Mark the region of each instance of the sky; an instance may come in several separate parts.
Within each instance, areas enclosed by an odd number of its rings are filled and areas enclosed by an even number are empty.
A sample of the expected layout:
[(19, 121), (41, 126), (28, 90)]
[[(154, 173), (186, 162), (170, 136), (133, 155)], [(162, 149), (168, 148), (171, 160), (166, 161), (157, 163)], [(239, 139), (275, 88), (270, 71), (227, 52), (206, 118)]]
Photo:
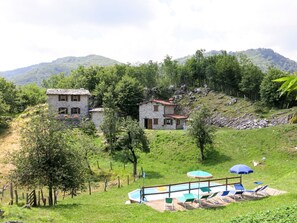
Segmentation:
[(5, 71), (45, 62), (50, 62), (58, 58), (69, 56), (83, 56), (94, 54), (110, 58), (125, 63), (145, 63), (150, 60), (160, 62), (168, 55), (174, 59), (194, 54), (197, 49), (236, 51), (259, 48), (270, 48), (288, 58), (297, 61), (297, 1), (293, 0), (0, 0), (0, 71)]

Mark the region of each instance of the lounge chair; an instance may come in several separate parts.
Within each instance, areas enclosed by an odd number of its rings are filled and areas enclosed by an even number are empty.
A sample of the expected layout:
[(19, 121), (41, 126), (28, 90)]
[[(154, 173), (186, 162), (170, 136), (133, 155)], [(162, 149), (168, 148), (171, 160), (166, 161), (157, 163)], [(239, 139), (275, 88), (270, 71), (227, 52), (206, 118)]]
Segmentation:
[(215, 197), (219, 194), (219, 192), (216, 192), (212, 193), (203, 195), (199, 198), (199, 202), (201, 205), (201, 201), (208, 201), (213, 204), (214, 204), (216, 203), (211, 200), (211, 199)]
[(265, 191), (267, 189), (268, 185), (264, 185), (266, 186), (263, 186), (256, 188), (253, 190), (246, 190), (243, 192), (251, 193), (251, 195), (255, 196), (259, 196), (259, 195), (263, 197), (265, 196), (269, 196), (268, 195)]
[(208, 187), (202, 187), (199, 189), (203, 192), (201, 193), (210, 193), (211, 191), (212, 190)]
[(173, 211), (174, 209), (173, 198), (165, 198), (164, 203), (164, 209), (166, 210), (167, 207), (170, 207)]
[(194, 201), (194, 200), (198, 197), (191, 193), (188, 194), (184, 194), (183, 197), (181, 197), (177, 198), (179, 203), (180, 204), (184, 205), (188, 202), (189, 202), (193, 203)]
[(236, 191), (245, 191), (245, 189), (243, 185), (241, 184), (234, 184), (234, 187)]

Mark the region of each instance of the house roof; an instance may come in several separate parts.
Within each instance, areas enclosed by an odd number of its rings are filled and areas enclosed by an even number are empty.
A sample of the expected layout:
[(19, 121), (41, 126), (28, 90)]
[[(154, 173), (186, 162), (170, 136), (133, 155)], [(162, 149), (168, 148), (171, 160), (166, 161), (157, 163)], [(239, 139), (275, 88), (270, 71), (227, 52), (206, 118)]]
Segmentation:
[(86, 95), (91, 96), (90, 92), (87, 90), (82, 88), (80, 89), (47, 89), (46, 94), (49, 95)]
[(183, 115), (173, 114), (167, 114), (163, 116), (166, 117), (176, 119), (187, 119), (188, 117)]
[(103, 112), (104, 110), (104, 108), (94, 108), (89, 111), (90, 112)]
[(152, 99), (154, 100), (149, 100), (151, 101), (141, 103), (140, 105), (150, 103), (148, 102), (161, 104), (163, 105), (168, 106), (175, 106), (177, 105), (169, 101), (160, 100), (156, 99)]

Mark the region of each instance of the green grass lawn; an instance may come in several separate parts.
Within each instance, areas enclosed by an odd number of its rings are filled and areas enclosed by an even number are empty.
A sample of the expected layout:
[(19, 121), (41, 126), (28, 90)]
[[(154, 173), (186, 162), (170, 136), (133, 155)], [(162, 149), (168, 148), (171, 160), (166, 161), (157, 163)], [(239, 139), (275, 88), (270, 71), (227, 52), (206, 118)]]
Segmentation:
[[(297, 192), (296, 188), (297, 170), (297, 125), (287, 125), (255, 130), (238, 130), (221, 129), (217, 131), (215, 141), (214, 150), (208, 153), (208, 160), (198, 163), (199, 151), (195, 146), (194, 142), (185, 131), (146, 131), (150, 141), (151, 153), (147, 154), (140, 154), (139, 166), (146, 172), (145, 185), (153, 185), (189, 181), (186, 175), (188, 171), (200, 169), (212, 173), (215, 179), (234, 175), (229, 173), (229, 168), (236, 164), (242, 163), (250, 166), (254, 169), (254, 173), (243, 176), (243, 182), (246, 188), (254, 188), (253, 181), (261, 181), (273, 188), (288, 191), (288, 193), (280, 196), (270, 197), (259, 200), (233, 203), (225, 207), (213, 209), (199, 209), (181, 212), (170, 212), (160, 213), (145, 205), (141, 204), (126, 205), (125, 202), (128, 198), (127, 193), (142, 186), (143, 181), (139, 180), (129, 185), (119, 188), (112, 188), (105, 192), (96, 192), (91, 195), (82, 194), (72, 199), (68, 198), (59, 202), (55, 208), (44, 207), (40, 208), (24, 209), (15, 205), (11, 206), (1, 205), (6, 212), (3, 221), (16, 220), (27, 222), (152, 222), (228, 222), (241, 216), (252, 215), (271, 210), (272, 212), (278, 208), (286, 208), (297, 204)], [(132, 165), (127, 165), (125, 171), (116, 171), (124, 165), (114, 162), (114, 172), (125, 175), (127, 171), (132, 171)], [(262, 157), (266, 157), (265, 163), (256, 167), (252, 167), (252, 160), (261, 161)], [(109, 159), (105, 155), (100, 160), (100, 165), (108, 165)]]

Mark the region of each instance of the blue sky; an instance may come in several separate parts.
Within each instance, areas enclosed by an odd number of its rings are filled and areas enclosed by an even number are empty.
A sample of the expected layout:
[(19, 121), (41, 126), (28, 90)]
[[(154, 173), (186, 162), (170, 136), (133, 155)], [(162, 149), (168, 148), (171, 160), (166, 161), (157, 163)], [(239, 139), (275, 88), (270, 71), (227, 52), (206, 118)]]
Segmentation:
[(10, 70), (43, 62), (50, 62), (58, 58), (68, 56), (83, 56), (94, 54), (105, 56), (119, 61), (132, 63), (154, 61), (162, 61), (168, 55), (177, 58), (192, 54), (198, 49), (236, 51), (254, 48), (271, 48), (277, 52), (297, 62), (297, 1), (291, 0), (164, 0), (12, 0), (0, 0), (0, 7), (0, 71)]

